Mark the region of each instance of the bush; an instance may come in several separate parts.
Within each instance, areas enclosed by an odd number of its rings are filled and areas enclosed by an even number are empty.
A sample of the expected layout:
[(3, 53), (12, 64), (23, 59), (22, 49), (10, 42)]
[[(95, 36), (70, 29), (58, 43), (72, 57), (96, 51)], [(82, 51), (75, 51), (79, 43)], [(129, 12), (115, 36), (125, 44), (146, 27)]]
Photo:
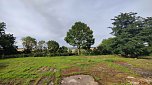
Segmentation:
[(29, 57), (33, 55), (31, 54), (15, 54), (13, 55), (1, 55), (0, 59), (1, 57), (1, 59), (8, 58), (16, 58), (25, 57)]
[(32, 55), (34, 57), (43, 57), (47, 56), (47, 54), (43, 52), (33, 52)]
[(101, 53), (98, 49), (94, 48), (96, 49), (90, 50), (92, 49), (86, 50), (83, 49), (81, 52), (82, 55), (100, 55)]
[(69, 56), (76, 55), (74, 53), (50, 53), (46, 56)]

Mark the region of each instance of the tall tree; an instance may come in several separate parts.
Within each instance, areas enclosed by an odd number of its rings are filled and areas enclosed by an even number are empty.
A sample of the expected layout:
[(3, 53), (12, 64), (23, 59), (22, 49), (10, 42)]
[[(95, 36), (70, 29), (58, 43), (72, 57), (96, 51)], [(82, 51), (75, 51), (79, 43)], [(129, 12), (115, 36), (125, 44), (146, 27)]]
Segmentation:
[(59, 46), (58, 42), (57, 42), (53, 40), (49, 41), (48, 40), (47, 44), (49, 52), (54, 53), (58, 51), (59, 47)]
[(117, 16), (113, 19), (111, 20), (114, 20), (113, 25), (113, 27), (111, 27), (112, 31), (112, 33), (115, 37), (116, 35), (115, 42), (114, 40), (113, 45), (115, 49), (112, 51), (115, 53), (123, 55), (127, 57), (136, 57), (143, 54), (144, 53), (144, 49), (143, 48), (145, 47), (144, 43), (141, 39), (140, 36), (141, 38), (140, 34), (143, 30), (144, 26), (144, 18), (140, 17), (141, 16), (136, 16), (137, 13), (133, 13), (131, 12), (129, 13), (121, 13), (121, 14)]
[(27, 52), (32, 52), (30, 51), (34, 50), (35, 46), (36, 48), (37, 43), (36, 39), (29, 36), (24, 37), (22, 38), (22, 42), (23, 46)]
[(0, 54), (13, 54), (17, 52), (16, 48), (17, 50), (17, 46), (14, 45), (15, 41), (15, 36), (14, 38), (13, 34), (7, 34), (5, 33), (6, 25), (4, 22), (0, 23)]
[(90, 27), (87, 26), (87, 24), (80, 22), (76, 22), (67, 33), (66, 38), (65, 36), (65, 41), (68, 43), (73, 46), (76, 46), (78, 50), (78, 55), (80, 55), (80, 49), (83, 48), (88, 49), (92, 46), (90, 45), (93, 45), (95, 40), (93, 37), (93, 32), (90, 28)]

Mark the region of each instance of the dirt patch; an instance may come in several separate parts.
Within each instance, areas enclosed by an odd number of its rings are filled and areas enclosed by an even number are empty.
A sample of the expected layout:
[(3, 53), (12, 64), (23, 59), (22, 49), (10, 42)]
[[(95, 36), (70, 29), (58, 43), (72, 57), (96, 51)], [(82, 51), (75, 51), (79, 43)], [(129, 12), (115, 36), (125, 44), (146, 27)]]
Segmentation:
[(47, 66), (42, 66), (44, 67), (40, 67), (38, 70), (39, 73), (51, 72), (53, 74), (49, 76), (43, 76), (39, 78), (38, 78), (35, 80), (30, 81), (30, 85), (45, 85), (43, 84), (50, 85), (54, 85), (54, 83), (53, 83), (55, 80), (55, 72), (58, 71), (54, 68)]
[(132, 67), (132, 64), (129, 64), (125, 62), (119, 61), (115, 61), (117, 62), (113, 62), (122, 66), (128, 67)]
[(132, 70), (136, 73), (141, 75), (142, 76), (137, 78), (130, 76), (126, 77), (129, 83), (130, 83), (134, 85), (152, 85), (152, 71), (145, 70), (140, 68), (137, 68), (132, 65), (125, 62), (122, 62), (118, 61), (120, 62), (115, 62), (115, 63), (128, 68)]
[(35, 81), (36, 80), (30, 80), (29, 85), (34, 85)]
[(91, 68), (89, 69), (90, 71), (89, 70), (90, 73), (89, 74), (93, 76), (100, 84), (101, 85), (108, 85), (117, 84), (121, 84), (126, 83), (126, 77), (129, 75), (126, 73), (120, 72), (114, 69), (110, 68), (105, 64), (104, 63), (100, 63), (100, 64), (95, 65)]
[(64, 78), (63, 79), (61, 82), (61, 85), (99, 85), (98, 82), (96, 82), (92, 76), (88, 75), (75, 75), (73, 76), (72, 76)]
[(152, 78), (152, 71), (145, 70), (140, 68), (135, 67), (132, 65), (125, 62), (122, 62), (118, 61), (120, 62), (115, 62), (115, 63), (128, 68), (132, 70), (138, 74), (140, 74), (142, 77), (147, 78)]
[(130, 84), (135, 85), (152, 85), (152, 79), (148, 78), (147, 79), (143, 78), (137, 78), (130, 76), (128, 76), (127, 79)]
[(147, 78), (151, 78), (152, 80), (152, 71), (148, 71), (140, 68), (130, 68), (133, 70), (137, 73), (141, 75), (142, 77)]
[(69, 68), (62, 70), (62, 75), (65, 76), (71, 75), (79, 73), (83, 73), (84, 71), (78, 67), (73, 67)]
[(37, 85), (44, 85), (45, 84), (50, 85), (54, 85), (53, 81), (54, 83), (54, 78), (56, 78), (52, 76), (50, 77), (43, 77), (38, 80), (39, 81), (34, 84)]
[[(86, 69), (87, 68), (83, 69), (78, 68), (80, 67), (76, 67), (65, 69), (63, 70), (62, 73), (63, 78), (68, 76), (77, 75), (83, 74), (84, 76), (84, 74), (87, 75), (91, 75), (95, 80), (96, 81), (97, 81), (99, 85), (104, 85), (119, 84), (125, 84), (127, 82), (126, 79), (126, 77), (129, 75), (126, 73), (120, 72), (107, 66), (107, 65), (103, 63), (98, 63), (100, 64), (96, 64), (92, 66), (91, 67)], [(75, 80), (71, 80), (74, 81), (75, 83)], [(61, 84), (64, 85), (66, 84)], [(76, 85), (78, 84), (73, 84)]]
[(10, 78), (9, 82), (0, 81), (0, 85), (21, 85), (23, 82), (23, 80), (11, 79)]

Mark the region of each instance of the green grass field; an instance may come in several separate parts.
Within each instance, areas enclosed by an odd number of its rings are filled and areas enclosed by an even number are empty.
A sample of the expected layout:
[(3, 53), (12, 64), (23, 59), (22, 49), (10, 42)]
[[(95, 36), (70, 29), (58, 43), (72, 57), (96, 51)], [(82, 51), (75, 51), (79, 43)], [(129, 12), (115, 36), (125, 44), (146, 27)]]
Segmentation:
[(132, 76), (136, 78), (137, 79), (141, 79), (146, 77), (147, 76), (143, 77), (145, 75), (140, 75), (140, 73), (136, 72), (134, 68), (137, 68), (142, 70), (143, 71), (152, 72), (152, 59), (139, 59), (127, 58), (123, 58), (118, 56), (110, 55), (104, 55), (100, 56), (70, 56), (64, 57), (66, 56), (56, 57), (33, 57), (21, 58), (1, 59), (0, 62), (0, 85), (6, 84), (10, 85), (46, 85), (50, 83), (52, 83), (56, 85), (60, 85), (59, 84), (62, 78), (67, 76), (79, 74), (87, 74), (93, 76), (97, 82), (98, 80), (99, 84), (102, 84), (109, 85), (113, 84), (120, 85), (129, 84), (130, 79), (127, 79), (127, 76)]

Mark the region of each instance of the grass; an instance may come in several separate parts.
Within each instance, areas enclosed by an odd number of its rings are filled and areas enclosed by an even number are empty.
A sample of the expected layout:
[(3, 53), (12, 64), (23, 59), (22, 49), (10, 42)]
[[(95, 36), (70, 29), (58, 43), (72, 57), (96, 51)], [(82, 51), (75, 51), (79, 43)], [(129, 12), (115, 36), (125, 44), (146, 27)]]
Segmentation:
[[(137, 76), (139, 75), (134, 75), (135, 73), (130, 69), (115, 63), (116, 62), (125, 62), (131, 64), (135, 67), (138, 67), (143, 69), (152, 71), (152, 60), (150, 59), (139, 59), (123, 58), (118, 56), (110, 55), (104, 55), (102, 56), (70, 56), (64, 57), (66, 56), (56, 57), (35, 57), (19, 58), (1, 59), (0, 62), (0, 84), (25, 84), (23, 85), (35, 84), (35, 85), (39, 83), (44, 84), (48, 84), (46, 83), (52, 82), (57, 85), (58, 85), (62, 77), (69, 75), (80, 74), (88, 74), (94, 76), (95, 79), (100, 82), (105, 82), (109, 80), (108, 79), (104, 79), (102, 76), (105, 74), (107, 74), (109, 75), (104, 75), (108, 78), (111, 79), (111, 74), (115, 75), (113, 73), (109, 74), (109, 72), (111, 71), (115, 72), (116, 76), (117, 78), (121, 77), (125, 77), (122, 75), (126, 74), (127, 75)], [(107, 70), (99, 70), (99, 72), (93, 71), (96, 70), (100, 67), (105, 67), (103, 68)], [(110, 80), (109, 81), (109, 82), (113, 82), (116, 83), (121, 81)], [(69, 71), (69, 73), (65, 73), (64, 75), (64, 70)], [(123, 74), (116, 75), (122, 71)], [(46, 78), (44, 82), (43, 79), (43, 78)], [(71, 68), (76, 68), (72, 70)], [(53, 70), (49, 71), (51, 70), (49, 69), (55, 69)], [(125, 80), (124, 83), (126, 83)]]

